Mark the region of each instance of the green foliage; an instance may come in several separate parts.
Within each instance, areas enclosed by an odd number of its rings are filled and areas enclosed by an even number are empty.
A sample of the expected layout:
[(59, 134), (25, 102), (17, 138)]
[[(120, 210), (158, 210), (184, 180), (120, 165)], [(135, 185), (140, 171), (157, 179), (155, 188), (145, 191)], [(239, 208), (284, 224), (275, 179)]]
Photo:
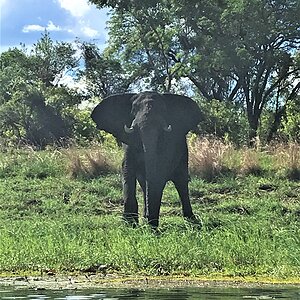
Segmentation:
[(94, 96), (100, 96), (104, 97), (110, 94), (117, 93), (126, 92), (131, 84), (131, 80), (130, 75), (125, 74), (119, 58), (115, 58), (110, 56), (105, 52), (101, 54), (96, 45), (88, 43), (81, 43), (80, 46), (83, 52), (83, 56), (85, 63), (85, 69), (80, 71), (80, 76), (84, 76), (87, 82), (87, 91), (89, 95)]
[(283, 121), (282, 127), (282, 132), (292, 141), (296, 141), (300, 142), (300, 97), (298, 97), (293, 101), (289, 101), (291, 102), (287, 103), (286, 110), (286, 115)]
[[(294, 100), (300, 91), (299, 74), (300, 66), (299, 43), (299, 18), (300, 2), (296, 0), (291, 1), (247, 0), (213, 1), (208, 0), (183, 2), (179, 0), (148, 1), (90, 0), (99, 7), (109, 7), (113, 9), (109, 23), (109, 44), (102, 53), (94, 43), (76, 41), (85, 63), (84, 68), (80, 66), (76, 50), (71, 43), (53, 41), (46, 31), (30, 51), (16, 48), (1, 53), (0, 86), (0, 133), (1, 143), (10, 144), (30, 143), (39, 147), (71, 138), (82, 144), (95, 138), (101, 138), (88, 117), (90, 110), (84, 101), (92, 97), (103, 97), (110, 94), (131, 91), (152, 90), (192, 95), (206, 100), (201, 102), (204, 115), (202, 126), (204, 133), (214, 134), (239, 145), (247, 141), (252, 143), (259, 134), (260, 140), (270, 142), (280, 128), (280, 135), (292, 139), (298, 139), (298, 100)], [(68, 74), (79, 82), (86, 82), (85, 88), (81, 91), (69, 88), (60, 80)]]
[(48, 32), (45, 32), (37, 43), (33, 45), (33, 49), (31, 52), (31, 56), (32, 62), (31, 67), (36, 77), (40, 80), (47, 86), (51, 86), (55, 85), (55, 81), (59, 81), (59, 79), (63, 76), (64, 72), (74, 69), (78, 64), (75, 54), (76, 51), (72, 45), (72, 44), (64, 42), (58, 42), (54, 43), (50, 36)]
[(83, 110), (80, 105), (84, 97), (75, 90), (59, 84), (62, 77), (69, 71), (74, 71), (78, 64), (77, 58), (75, 56), (75, 50), (70, 43), (53, 43), (47, 31), (34, 46), (30, 53), (25, 48), (21, 49), (14, 48), (2, 53), (1, 54), (0, 86), (0, 135), (2, 143), (10, 145), (24, 143), (40, 147), (44, 147), (48, 144), (58, 143), (64, 145), (66, 141), (71, 138), (77, 140), (85, 141), (90, 140), (95, 136), (95, 129), (88, 117), (90, 110), (85, 108)]
[[(156, 8), (149, 6), (147, 10), (141, 10), (139, 3), (134, 3), (130, 11), (118, 11), (112, 15), (109, 25), (110, 33), (110, 43), (106, 50), (109, 55), (120, 58), (125, 74), (131, 74), (134, 85), (141, 89), (155, 89), (161, 91), (167, 91), (174, 90), (178, 86), (179, 82), (174, 85), (174, 81), (180, 81), (179, 73), (184, 77), (183, 69), (183, 64), (179, 61), (182, 57), (183, 53), (179, 53), (177, 50), (180, 45), (177, 37), (179, 24), (175, 23), (173, 25), (173, 20), (177, 21), (170, 7), (162, 3), (158, 3)], [(142, 6), (147, 4), (143, 3)]]
[(74, 108), (68, 113), (74, 118), (73, 123), (73, 137), (77, 144), (87, 145), (85, 144), (95, 139), (95, 138), (98, 134), (98, 131), (93, 122), (90, 116), (91, 112), (88, 110), (80, 109), (76, 109)]
[(38, 146), (43, 146), (46, 144), (55, 142), (68, 136), (68, 130), (66, 122), (62, 118), (60, 112), (54, 110), (54, 108), (47, 104), (43, 94), (43, 89), (48, 89), (39, 82), (35, 82), (31, 84), (21, 79), (18, 84), (15, 85), (15, 91), (11, 90), (9, 98), (5, 99), (0, 107), (0, 122), (1, 126), (0, 135), (10, 143), (27, 143)]
[(183, 90), (183, 86), (187, 85), (190, 91), (192, 87), (205, 98), (239, 102), (246, 108), (249, 129), (249, 140), (256, 137), (261, 114), (269, 104), (275, 102), (276, 96), (281, 98), (276, 104), (283, 107), (292, 94), (299, 92), (300, 85), (293, 85), (299, 78), (299, 18), (298, 14), (300, 7), (299, 1), (240, 0), (222, 1), (194, 1), (184, 2), (176, 0), (170, 1), (108, 1), (90, 0), (99, 7), (108, 6), (114, 9), (109, 25), (110, 33), (110, 41), (107, 49), (111, 56), (120, 59), (125, 75), (131, 74), (135, 70), (134, 84), (138, 87), (167, 91)]
[(199, 104), (204, 116), (202, 120), (199, 125), (201, 133), (223, 139), (227, 142), (231, 142), (237, 145), (244, 145), (248, 138), (247, 124), (247, 120), (243, 110), (237, 106), (230, 102), (225, 102), (214, 99), (210, 101), (201, 100)]

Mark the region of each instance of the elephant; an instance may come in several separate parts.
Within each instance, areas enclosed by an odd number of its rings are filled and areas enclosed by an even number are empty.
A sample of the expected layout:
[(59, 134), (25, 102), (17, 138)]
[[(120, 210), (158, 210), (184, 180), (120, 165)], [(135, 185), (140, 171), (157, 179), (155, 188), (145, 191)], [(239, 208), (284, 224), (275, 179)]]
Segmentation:
[(201, 112), (198, 105), (189, 97), (173, 94), (161, 94), (151, 91), (136, 93), (128, 93), (109, 96), (97, 105), (92, 112), (91, 117), (96, 124), (97, 128), (110, 133), (124, 144), (124, 157), (122, 165), (124, 207), (123, 218), (131, 224), (138, 224), (138, 204), (136, 196), (136, 184), (139, 183), (143, 192), (144, 200), (144, 216), (149, 224), (154, 228), (158, 228), (162, 194), (167, 181), (172, 181), (177, 189), (182, 205), (183, 216), (187, 219), (196, 220), (190, 201), (188, 187), (189, 178), (188, 167), (188, 150), (186, 138), (187, 133), (198, 125), (201, 119)]

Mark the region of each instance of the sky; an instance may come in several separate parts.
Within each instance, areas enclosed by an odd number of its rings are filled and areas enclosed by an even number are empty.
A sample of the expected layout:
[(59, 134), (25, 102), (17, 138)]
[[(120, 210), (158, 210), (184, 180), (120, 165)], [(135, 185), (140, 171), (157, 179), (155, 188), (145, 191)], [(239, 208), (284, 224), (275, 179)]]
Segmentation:
[(88, 0), (0, 0), (0, 14), (1, 18), (0, 27), (0, 52), (6, 51), (10, 47), (19, 46), (22, 42), (28, 48), (37, 41), (46, 30), (50, 33), (50, 37), (55, 41), (63, 41), (72, 42), (77, 38), (84, 41), (88, 41), (96, 43), (100, 49), (104, 48), (105, 42), (108, 39), (106, 27), (106, 22), (109, 17), (107, 16), (108, 10), (104, 9), (99, 10), (95, 6), (88, 3)]

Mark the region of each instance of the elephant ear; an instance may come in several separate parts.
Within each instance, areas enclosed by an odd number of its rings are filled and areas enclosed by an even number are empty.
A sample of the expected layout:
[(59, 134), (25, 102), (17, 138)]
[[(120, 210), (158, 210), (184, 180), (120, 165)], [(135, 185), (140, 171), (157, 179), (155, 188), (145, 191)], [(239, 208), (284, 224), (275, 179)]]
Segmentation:
[(186, 134), (191, 130), (196, 128), (196, 127), (202, 118), (202, 113), (198, 105), (190, 98), (185, 96), (170, 94), (164, 94), (164, 100), (166, 104), (168, 114), (166, 120), (169, 124), (171, 124), (173, 129), (176, 130), (175, 132)]
[(115, 136), (116, 138), (124, 143), (129, 144), (131, 137), (125, 133), (124, 129), (124, 125), (130, 126), (133, 118), (131, 115), (131, 98), (136, 94), (121, 94), (117, 95), (114, 95), (107, 97), (95, 107), (91, 115), (91, 117), (96, 124), (98, 129), (103, 130)]

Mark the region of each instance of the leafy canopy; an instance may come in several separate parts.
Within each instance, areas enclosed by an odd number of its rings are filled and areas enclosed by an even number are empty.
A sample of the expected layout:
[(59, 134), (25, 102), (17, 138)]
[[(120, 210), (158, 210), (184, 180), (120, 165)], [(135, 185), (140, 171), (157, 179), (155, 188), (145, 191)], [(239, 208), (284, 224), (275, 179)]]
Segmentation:
[(282, 107), (300, 91), (299, 79), (300, 12), (300, 0), (222, 0), (214, 1), (204, 0), (200, 1), (166, 0), (159, 1), (151, 0), (146, 1), (90, 0), (99, 7), (111, 7), (113, 10), (109, 26), (110, 32), (109, 46), (106, 50), (110, 56), (119, 59), (126, 75), (135, 73), (132, 86), (144, 88), (152, 88), (163, 91), (173, 91), (188, 86), (188, 90), (193, 89), (207, 100), (231, 101), (243, 104), (246, 110), (250, 131), (250, 139), (256, 135), (262, 111), (277, 99), (277, 106)]

